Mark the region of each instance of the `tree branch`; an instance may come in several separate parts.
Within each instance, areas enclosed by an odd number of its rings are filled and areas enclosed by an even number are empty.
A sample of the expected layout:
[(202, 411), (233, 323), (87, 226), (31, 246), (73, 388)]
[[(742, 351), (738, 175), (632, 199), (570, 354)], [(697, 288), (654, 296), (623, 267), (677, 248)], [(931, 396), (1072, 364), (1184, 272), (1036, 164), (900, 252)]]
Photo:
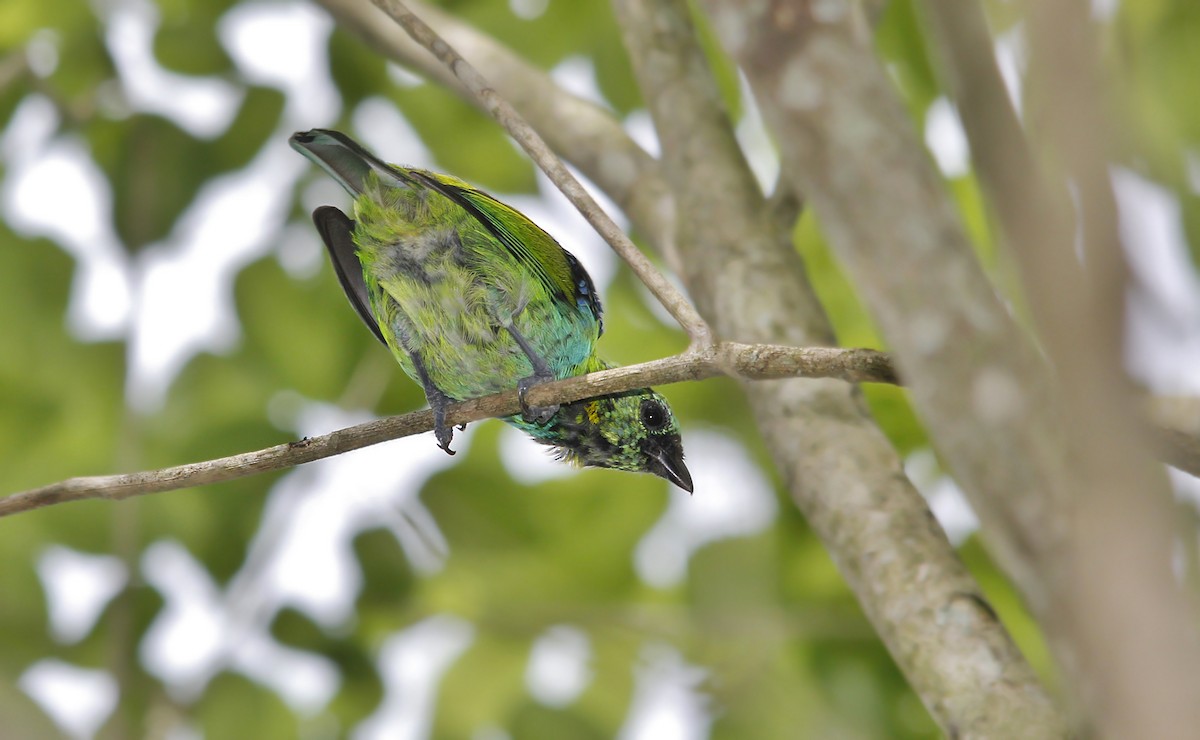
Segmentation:
[(433, 30), (398, 0), (372, 0), (375, 4), (406, 30), (412, 38), (426, 48), (454, 73), (458, 80), (507, 131), (606, 241), (629, 265), (640, 279), (685, 330), (697, 348), (713, 342), (710, 329), (682, 293), (671, 284), (601, 208), (540, 137), (510, 104), (491, 87), (485, 78)]
[(1051, 154), (1042, 161), (1035, 158), (1000, 78), (982, 8), (975, 2), (929, 2), (926, 10), (945, 61), (941, 67), (958, 101), (980, 181), (994, 210), (1001, 235), (1016, 260), (1047, 356), (1060, 380), (1055, 389), (1073, 454), (1082, 463), (1074, 467), (1066, 507), (1056, 514), (1071, 527), (1057, 564), (1064, 585), (1050, 615), (1051, 641), (1066, 640), (1055, 652), (1072, 657), (1065, 666), (1079, 709), (1110, 735), (1168, 737), (1172, 731), (1200, 723), (1200, 652), (1195, 649), (1194, 615), (1174, 574), (1176, 514), (1165, 477), (1151, 462), (1151, 449), (1175, 465), (1195, 466), (1186, 436), (1166, 430), (1144, 435), (1122, 358), (1127, 268), (1119, 238), (1107, 157), (1113, 145), (1091, 21), (1085, 4), (1053, 0), (1027, 4), (1032, 51), (1030, 74), (1039, 150)]
[[(868, 43), (850, 23), (846, 3), (780, 0), (744, 7), (730, 0), (705, 0), (718, 18), (723, 42), (742, 63), (780, 147), (785, 167), (819, 217), (826, 234), (864, 295), (910, 383), (914, 405), (980, 519), (982, 532), (995, 558), (1024, 593), (1076, 698), (1111, 735), (1169, 736), (1200, 723), (1193, 662), (1195, 644), (1176, 586), (1170, 584), (1169, 532), (1158, 526), (1158, 486), (1133, 447), (1121, 450), (1095, 441), (1112, 429), (1106, 424), (1087, 429), (1088, 414), (1079, 414), (1078, 389), (1095, 387), (1096, 369), (1070, 364), (1060, 383), (1027, 334), (1014, 321), (981, 270), (962, 227), (896, 93)], [(1136, 684), (1158, 674), (1159, 665), (1173, 686), (1162, 695), (1138, 701)], [(1154, 525), (1137, 534), (1137, 555), (1126, 560), (1122, 546), (1133, 527)], [(1130, 511), (1127, 497), (1143, 490), (1152, 495), (1145, 512)], [(1086, 399), (1094, 408), (1108, 404), (1111, 397), (1101, 392)], [(1142, 548), (1147, 533), (1159, 538), (1156, 546)], [(1080, 28), (1066, 23), (1056, 33), (1073, 33)], [(1109, 556), (1089, 560), (1102, 544)], [(1115, 471), (1111, 479), (1097, 479), (1097, 471)], [(1098, 362), (1091, 352), (1079, 360)]]
[[(790, 377), (835, 378), (850, 382), (898, 382), (887, 355), (871, 349), (805, 348), (758, 344), (720, 343), (679, 355), (632, 366), (616, 368), (539, 385), (527, 392), (528, 403), (537, 406), (548, 406), (645, 387), (725, 375), (758, 380)], [(78, 477), (0, 498), (0, 517), (61, 503), (96, 498), (119, 500), (135, 496), (215, 483), (283, 469), (433, 429), (432, 414), (428, 409), (372, 421), (315, 437), (227, 457), (151, 471), (101, 476)], [(447, 411), (447, 424), (462, 424), (487, 418), (511, 416), (522, 410), (515, 390), (454, 404)]]
[[(764, 438), (796, 504), (829, 551), (878, 634), (934, 719), (950, 736), (995, 737), (1050, 735), (1063, 724), (1035, 675), (985, 601), (978, 586), (931, 515), (923, 498), (903, 474), (901, 461), (860, 404), (854, 388), (842, 384), (795, 382), (744, 385)], [(613, 0), (628, 52), (663, 145), (663, 168), (678, 202), (679, 242), (690, 292), (719, 335), (803, 344), (827, 341), (832, 332), (805, 278), (791, 238), (793, 222), (763, 198), (736, 141), (683, 0)]]

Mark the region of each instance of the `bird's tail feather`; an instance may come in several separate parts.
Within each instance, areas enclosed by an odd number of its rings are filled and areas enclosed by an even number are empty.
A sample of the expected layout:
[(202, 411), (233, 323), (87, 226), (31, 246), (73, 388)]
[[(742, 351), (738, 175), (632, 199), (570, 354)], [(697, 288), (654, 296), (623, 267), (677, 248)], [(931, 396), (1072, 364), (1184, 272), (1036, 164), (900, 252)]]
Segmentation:
[(313, 129), (306, 132), (297, 132), (290, 137), (289, 142), (292, 147), (323, 169), (353, 195), (357, 196), (363, 192), (369, 173), (373, 171), (382, 179), (395, 181), (399, 184), (405, 181), (403, 173), (383, 162), (347, 136), (336, 131), (321, 129)]

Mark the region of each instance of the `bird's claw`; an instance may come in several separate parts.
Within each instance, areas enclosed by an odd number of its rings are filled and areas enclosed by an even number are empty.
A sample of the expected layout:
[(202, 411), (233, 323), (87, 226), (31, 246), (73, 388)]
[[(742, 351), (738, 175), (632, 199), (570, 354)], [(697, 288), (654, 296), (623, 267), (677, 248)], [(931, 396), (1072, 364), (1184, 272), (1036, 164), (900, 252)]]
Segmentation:
[(560, 406), (556, 404), (548, 406), (530, 406), (526, 399), (526, 395), (529, 390), (536, 386), (555, 379), (551, 376), (544, 376), (535, 375), (520, 379), (518, 383), (518, 393), (522, 411), (522, 415), (525, 421), (542, 425), (547, 424), (559, 410)]
[[(428, 400), (434, 417), (434, 431), (437, 442), (437, 446), (452, 456), (457, 453), (449, 447), (453, 438), (453, 428), (445, 423), (446, 409), (449, 403), (449, 399), (443, 395), (435, 397), (431, 395)], [(460, 428), (465, 428), (465, 423)]]

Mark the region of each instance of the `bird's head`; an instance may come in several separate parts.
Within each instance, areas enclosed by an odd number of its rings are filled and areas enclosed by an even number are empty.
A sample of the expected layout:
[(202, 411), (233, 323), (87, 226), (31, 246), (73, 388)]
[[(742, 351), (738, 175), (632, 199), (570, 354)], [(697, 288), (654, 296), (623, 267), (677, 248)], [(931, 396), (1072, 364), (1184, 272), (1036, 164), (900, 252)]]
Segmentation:
[(685, 464), (678, 424), (666, 400), (650, 388), (622, 394), (594, 398), (563, 405), (547, 425), (533, 425), (515, 418), (514, 423), (527, 431), (540, 442), (557, 447), (560, 458), (580, 465), (656, 474), (688, 492), (693, 492), (693, 482)]

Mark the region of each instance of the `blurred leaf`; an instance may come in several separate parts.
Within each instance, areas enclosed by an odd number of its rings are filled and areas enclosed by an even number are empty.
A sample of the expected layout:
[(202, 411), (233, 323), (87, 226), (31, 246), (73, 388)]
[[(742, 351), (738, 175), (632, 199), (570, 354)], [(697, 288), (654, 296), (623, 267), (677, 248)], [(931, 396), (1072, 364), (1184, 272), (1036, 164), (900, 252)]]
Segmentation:
[(69, 289), (75, 270), (71, 259), (47, 240), (22, 241), (0, 223), (0, 242), (6, 245), (0, 255), (0, 319), (5, 327), (5, 342), (16, 350), (0, 352), (0, 416), (0, 445), (5, 463), (0, 470), (0, 491), (13, 491), (66, 476), (110, 472), (121, 425), (124, 364), (123, 347), (115, 344), (82, 344), (68, 333), (65, 320)]
[[(440, 169), (489, 190), (510, 193), (536, 191), (536, 182), (532, 166), (500, 126), (488, 116), (444, 89), (429, 85), (410, 88), (394, 87), (388, 95), (433, 153)], [(385, 160), (403, 163), (405, 159), (404, 142), (397, 142), (397, 151), (379, 153)]]
[(213, 680), (196, 709), (196, 719), (205, 737), (220, 738), (252, 737), (267, 740), (274, 738), (294, 738), (299, 736), (298, 719), (276, 694), (238, 674), (222, 673)]
[(321, 655), (332, 660), (338, 668), (342, 683), (331, 707), (342, 727), (350, 727), (360, 722), (376, 710), (384, 695), (384, 687), (370, 655), (356, 641), (339, 639), (322, 628), (301, 612), (288, 608), (277, 614), (271, 628), (272, 634), (286, 645)]
[(1057, 691), (1057, 679), (1046, 643), (1037, 624), (1029, 613), (1022, 598), (998, 569), (984, 550), (977, 536), (973, 536), (960, 547), (960, 557), (979, 583), (984, 597), (994, 610), (999, 620), (1006, 628), (1018, 648), (1039, 675), (1052, 694)]
[(358, 605), (359, 611), (388, 611), (399, 614), (410, 598), (416, 586), (416, 578), (406, 554), (390, 530), (378, 529), (362, 533), (354, 539), (356, 559), (363, 571), (363, 585)]
[(264, 259), (244, 269), (237, 279), (236, 298), (245, 334), (235, 366), (269, 373), (258, 413), (262, 415), (266, 410), (265, 402), (275, 392), (286, 389), (294, 390), (309, 398), (335, 400), (344, 390), (351, 373), (365, 352), (386, 352), (363, 327), (324, 260), (317, 279), (299, 281), (286, 274), (275, 259)]
[(1182, 225), (1193, 264), (1200, 265), (1200, 198), (1197, 194), (1185, 192), (1180, 195), (1182, 210)]
[(514, 737), (527, 737), (560, 738), (564, 740), (598, 740), (615, 736), (612, 726), (598, 726), (589, 721), (589, 718), (569, 709), (564, 711), (552, 709), (530, 701), (523, 704), (515, 714), (510, 727)]
[(213, 18), (196, 18), (193, 13), (187, 13), (162, 24), (155, 35), (153, 43), (153, 50), (156, 60), (167, 69), (183, 74), (200, 76), (224, 74), (233, 70), (233, 64), (217, 37)]
[(840, 346), (883, 348), (882, 341), (870, 315), (836, 258), (827, 245), (812, 209), (805, 209), (796, 226), (793, 237), (806, 268), (812, 286), (832, 325)]
[(739, 70), (726, 53), (707, 14), (697, 8), (696, 3), (689, 3), (698, 38), (726, 108), (732, 120), (736, 122), (743, 113), (739, 76)]
[(273, 88), (252, 86), (247, 89), (237, 115), (225, 134), (212, 143), (209, 151), (212, 158), (214, 172), (228, 171), (246, 166), (276, 132), (286, 101), (283, 93)]
[(48, 79), (52, 89), (65, 100), (73, 104), (93, 108), (104, 94), (113, 92), (111, 85), (116, 77), (116, 70), (101, 31), (93, 26), (75, 28), (68, 26), (57, 39), (58, 55), (58, 65)]
[(918, 128), (929, 105), (940, 95), (939, 86), (929, 56), (922, 30), (913, 0), (895, 0), (889, 2), (876, 30), (876, 46), (880, 54), (888, 63), (913, 119), (918, 122)]
[[(344, 110), (351, 110), (364, 99), (380, 94), (393, 86), (386, 73), (386, 60), (361, 42), (359, 38), (337, 26), (330, 35), (328, 49), (331, 75), (343, 100)], [(379, 153), (388, 158), (388, 153)]]
[(1112, 32), (1115, 37), (1111, 53), (1112, 75), (1123, 83), (1119, 112), (1128, 156), (1135, 166), (1144, 162), (1149, 165), (1152, 178), (1177, 186), (1186, 186), (1185, 165), (1180, 149), (1200, 146), (1200, 103), (1193, 94), (1194, 82), (1189, 72), (1200, 67), (1200, 49), (1194, 41), (1200, 33), (1200, 9), (1192, 2), (1153, 0), (1145, 3), (1121, 4)]
[(438, 737), (470, 737), (482, 727), (511, 727), (511, 719), (520, 705), (528, 700), (523, 678), (530, 647), (530, 641), (489, 632), (478, 635), (466, 652), (454, 663), (443, 677), (435, 717), (435, 732)]
[(212, 172), (206, 143), (194, 138), (170, 120), (155, 115), (139, 114), (122, 121), (99, 122), (88, 133), (95, 159), (109, 177), (113, 188), (114, 221), (119, 235), (126, 246), (135, 251), (166, 236), (180, 215), (194, 200), (201, 187)]

